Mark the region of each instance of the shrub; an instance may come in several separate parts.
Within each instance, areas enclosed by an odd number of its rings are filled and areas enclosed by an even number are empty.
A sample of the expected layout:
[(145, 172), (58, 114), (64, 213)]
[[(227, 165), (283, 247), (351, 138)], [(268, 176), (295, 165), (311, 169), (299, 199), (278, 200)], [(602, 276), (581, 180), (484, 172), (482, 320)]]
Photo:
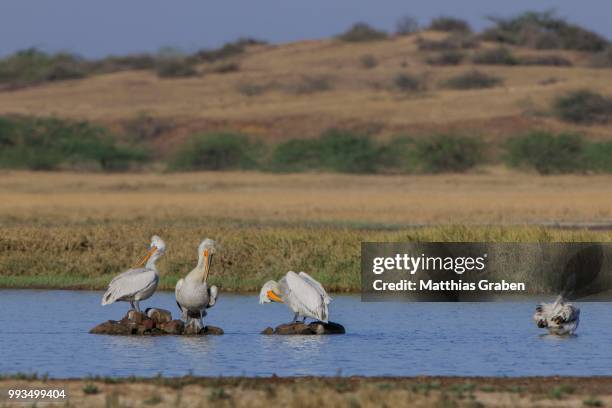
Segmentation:
[(453, 17), (445, 16), (441, 16), (432, 20), (429, 26), (429, 30), (439, 31), (462, 32), (471, 32), (471, 28), (469, 24), (464, 20)]
[(264, 41), (248, 37), (243, 37), (235, 41), (227, 43), (217, 49), (209, 50), (200, 50), (194, 54), (194, 59), (203, 62), (212, 62), (243, 54), (249, 46), (266, 44), (266, 42)]
[(94, 384), (88, 383), (82, 389), (83, 393), (89, 395), (94, 395), (99, 393), (99, 391), (98, 387)]
[(212, 72), (223, 74), (225, 73), (229, 73), (238, 72), (240, 69), (240, 65), (236, 62), (225, 62), (215, 66), (212, 68)]
[(545, 132), (533, 132), (526, 135), (512, 138), (508, 140), (506, 144), (508, 164), (515, 167), (532, 167), (542, 174), (567, 173), (583, 170), (584, 166), (583, 156), (585, 145), (584, 141), (580, 136), (573, 134), (561, 134), (557, 135)]
[(377, 41), (386, 39), (388, 36), (386, 32), (376, 29), (365, 23), (361, 22), (360, 23), (356, 23), (352, 26), (346, 31), (338, 36), (340, 40), (348, 42), (358, 42)]
[(403, 92), (413, 92), (422, 91), (426, 90), (426, 84), (424, 78), (416, 76), (411, 74), (403, 73), (398, 73), (393, 79), (393, 83), (394, 87)]
[(486, 40), (495, 41), (541, 49), (551, 49), (555, 48), (588, 51), (601, 51), (608, 45), (607, 40), (598, 34), (574, 24), (569, 23), (563, 19), (556, 16), (554, 11), (537, 12), (529, 11), (509, 18), (489, 17), (495, 26), (486, 30), (481, 36)]
[(123, 130), (131, 140), (134, 140), (140, 142), (149, 142), (174, 129), (176, 125), (173, 120), (169, 119), (156, 117), (146, 113), (140, 113), (133, 118), (128, 120), (123, 123)]
[(83, 78), (86, 74), (84, 67), (84, 62), (79, 58), (73, 55), (65, 53), (60, 53), (53, 55), (47, 54), (35, 48), (30, 48), (16, 53), (0, 60), (0, 84), (8, 88), (17, 88), (41, 83), (47, 81), (65, 80)]
[(446, 51), (466, 49), (477, 48), (479, 44), (478, 40), (472, 35), (461, 33), (454, 33), (441, 40), (429, 40), (421, 38), (417, 38), (418, 49), (422, 51)]
[(324, 133), (319, 140), (319, 148), (321, 163), (324, 169), (341, 172), (350, 173), (374, 173), (377, 171), (379, 162), (379, 150), (370, 137), (356, 134), (348, 131), (336, 130), (331, 130)]
[(120, 56), (110, 56), (98, 61), (88, 62), (88, 70), (93, 73), (108, 73), (127, 70), (144, 70), (155, 69), (157, 61), (155, 57), (149, 54), (134, 54), (136, 55)]
[(106, 129), (83, 122), (75, 122), (50, 118), (19, 118), (13, 119), (5, 118), (0, 121), (0, 141), (5, 146), (0, 152), (0, 167), (13, 168), (24, 168), (34, 170), (51, 170), (68, 167), (73, 168), (91, 168), (92, 165), (105, 170), (122, 170), (127, 168), (130, 164), (144, 160), (147, 156), (144, 151), (134, 148), (120, 147)]
[(366, 69), (370, 69), (374, 68), (378, 65), (378, 61), (377, 60), (373, 55), (369, 54), (365, 55), (363, 55), (360, 59), (361, 66)]
[(501, 78), (475, 70), (471, 70), (449, 79), (443, 83), (444, 86), (455, 89), (480, 89), (493, 87), (502, 83), (503, 82)]
[(319, 140), (305, 139), (294, 139), (278, 144), (274, 149), (271, 157), (270, 166), (271, 170), (281, 172), (297, 172), (320, 169), (322, 165), (320, 142)]
[(412, 34), (419, 31), (419, 25), (418, 21), (415, 17), (411, 16), (402, 16), (396, 23), (396, 28), (395, 33), (399, 36)]
[(558, 97), (553, 104), (553, 110), (560, 119), (567, 121), (581, 124), (602, 123), (608, 122), (612, 116), (612, 99), (588, 90), (577, 90)]
[(539, 55), (537, 56), (528, 56), (519, 58), (518, 63), (522, 65), (532, 65), (555, 66), (573, 66), (572, 62), (564, 57), (557, 55)]
[(603, 142), (596, 142), (586, 143), (584, 147), (584, 164), (587, 169), (592, 171), (599, 172), (612, 173), (612, 141), (605, 141)]
[(612, 68), (612, 46), (610, 46), (605, 49), (593, 55), (591, 58), (590, 66), (597, 68)]
[(257, 165), (254, 157), (255, 147), (246, 136), (238, 134), (220, 133), (214, 133), (210, 134), (198, 134), (192, 136), (178, 148), (171, 159), (169, 166), (171, 170), (181, 171), (200, 170), (213, 170), (248, 169), (253, 168)]
[(156, 73), (161, 78), (175, 78), (196, 76), (198, 73), (194, 66), (194, 64), (185, 57), (168, 57), (166, 58), (161, 58), (156, 65)]
[(414, 156), (421, 171), (434, 173), (447, 172), (463, 172), (469, 170), (479, 163), (482, 158), (482, 143), (478, 138), (454, 135), (438, 135), (433, 137), (416, 141), (415, 145)]
[(509, 49), (505, 47), (497, 47), (499, 48), (490, 49), (481, 51), (474, 55), (473, 62), (477, 64), (494, 65), (514, 65), (518, 64), (518, 60), (517, 60)]
[(426, 62), (431, 65), (435, 65), (439, 66), (446, 65), (459, 65), (465, 59), (465, 54), (461, 52), (455, 51), (445, 51), (438, 54), (432, 55), (427, 58)]
[(286, 91), (290, 93), (299, 94), (297, 95), (305, 94), (309, 94), (319, 92), (327, 91), (332, 89), (332, 83), (328, 77), (324, 76), (302, 76), (302, 78), (297, 82), (286, 86)]

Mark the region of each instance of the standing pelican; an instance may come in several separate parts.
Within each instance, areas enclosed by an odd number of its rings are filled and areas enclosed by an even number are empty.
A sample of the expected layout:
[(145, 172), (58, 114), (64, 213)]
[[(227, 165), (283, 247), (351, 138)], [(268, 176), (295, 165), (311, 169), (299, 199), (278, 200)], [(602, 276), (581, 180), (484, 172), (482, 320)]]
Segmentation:
[(164, 254), (165, 250), (165, 243), (159, 236), (155, 235), (151, 239), (150, 249), (134, 268), (128, 270), (115, 277), (110, 283), (107, 290), (102, 299), (102, 305), (107, 305), (119, 301), (129, 301), (132, 308), (139, 312), (139, 302), (152, 296), (158, 286), (159, 276), (155, 264), (158, 258)]
[(547, 328), (550, 334), (559, 335), (573, 335), (579, 325), (580, 309), (570, 303), (567, 303), (562, 295), (559, 295), (554, 303), (541, 303), (536, 307), (536, 311), (533, 317), (539, 328)]
[(212, 258), (216, 251), (216, 242), (207, 238), (201, 242), (198, 248), (198, 261), (197, 265), (185, 278), (178, 281), (175, 288), (175, 293), (177, 304), (182, 313), (182, 318), (188, 325), (194, 325), (196, 332), (203, 328), (203, 318), (206, 314), (205, 309), (212, 307), (216, 301), (218, 290), (216, 286), (208, 287), (207, 281), (212, 262)]
[(321, 284), (304, 272), (297, 273), (290, 271), (279, 281), (269, 281), (264, 284), (260, 292), (260, 304), (268, 303), (272, 301), (284, 303), (295, 313), (293, 320), (297, 322), (299, 317), (303, 317), (303, 322), (307, 317), (328, 323), (328, 305), (332, 300), (327, 294)]

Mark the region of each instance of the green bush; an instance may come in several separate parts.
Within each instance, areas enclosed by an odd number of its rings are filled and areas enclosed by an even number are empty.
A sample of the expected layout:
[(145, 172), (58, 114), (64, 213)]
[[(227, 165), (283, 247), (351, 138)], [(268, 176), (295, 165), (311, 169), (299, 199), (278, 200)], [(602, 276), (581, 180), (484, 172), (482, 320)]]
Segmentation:
[(174, 154), (169, 164), (169, 169), (177, 171), (208, 170), (218, 171), (223, 170), (250, 169), (256, 167), (255, 153), (256, 147), (247, 136), (239, 134), (223, 133), (213, 133), (211, 134), (199, 134), (191, 136), (187, 141), (182, 144)]
[(412, 34), (419, 31), (419, 25), (418, 21), (415, 17), (411, 16), (402, 16), (396, 23), (396, 28), (395, 33), (399, 36)]
[(569, 49), (594, 52), (603, 50), (608, 45), (608, 41), (598, 34), (574, 24), (569, 23), (565, 20), (556, 16), (554, 11), (537, 12), (529, 11), (509, 18), (490, 17), (495, 26), (484, 31), (482, 35), (483, 39), (517, 45), (526, 46), (539, 49)]
[(612, 99), (588, 90), (573, 91), (561, 96), (557, 97), (553, 104), (553, 110), (560, 119), (570, 122), (582, 124), (603, 123), (607, 123), (612, 116)]
[(319, 169), (323, 166), (321, 154), (321, 142), (317, 139), (294, 139), (278, 144), (274, 149), (271, 156), (270, 165), (271, 170), (281, 172), (299, 172)]
[(557, 135), (545, 132), (533, 132), (523, 136), (515, 137), (508, 140), (506, 144), (507, 155), (506, 160), (509, 165), (515, 167), (528, 167), (536, 169), (540, 174), (569, 173), (579, 171), (583, 171), (585, 167), (584, 157), (585, 145), (583, 138), (575, 134), (561, 134)]
[(50, 55), (35, 48), (30, 48), (16, 53), (0, 60), (0, 85), (11, 89), (38, 84), (47, 81), (65, 80), (83, 78), (87, 73), (84, 68), (84, 61), (73, 55), (65, 53), (59, 53), (54, 55)]
[(471, 70), (447, 80), (442, 84), (448, 88), (459, 89), (475, 89), (490, 88), (503, 83), (501, 78), (475, 70)]
[(376, 29), (366, 23), (360, 22), (354, 24), (346, 31), (338, 36), (337, 38), (343, 41), (350, 42), (358, 42), (377, 41), (386, 39), (388, 36), (386, 32)]
[(0, 153), (0, 167), (11, 168), (21, 168), (35, 170), (54, 170), (60, 168), (118, 170), (124, 170), (134, 163), (140, 162), (147, 158), (147, 153), (134, 147), (130, 148), (119, 146), (114, 138), (106, 129), (84, 122), (75, 122), (51, 118), (0, 118), (0, 142), (2, 146)]
[(465, 54), (461, 52), (455, 51), (445, 51), (438, 54), (432, 55), (427, 58), (426, 62), (431, 65), (441, 66), (448, 65), (459, 65), (465, 59)]
[(429, 138), (417, 140), (415, 144), (414, 155), (418, 168), (424, 172), (436, 173), (447, 172), (464, 172), (476, 166), (482, 159), (482, 150), (483, 144), (479, 138), (455, 135), (437, 135)]
[(432, 20), (429, 26), (429, 30), (439, 31), (462, 32), (471, 32), (471, 28), (469, 24), (464, 20), (453, 17), (445, 16), (441, 16)]
[(236, 56), (244, 53), (249, 46), (260, 45), (266, 44), (266, 42), (264, 41), (248, 37), (243, 37), (235, 41), (227, 43), (217, 49), (209, 50), (200, 50), (192, 57), (198, 61), (207, 62), (212, 62)]
[(597, 68), (612, 68), (612, 46), (608, 46), (607, 48), (595, 54), (591, 57), (591, 61), (590, 66)]
[(520, 65), (531, 65), (554, 66), (573, 66), (572, 62), (566, 58), (558, 55), (541, 55), (537, 56), (530, 56), (522, 57), (517, 60)]
[(193, 62), (188, 59), (188, 58), (176, 56), (177, 57), (168, 57), (159, 59), (156, 64), (156, 73), (161, 78), (169, 78), (192, 77), (198, 75), (198, 73), (194, 66)]
[(583, 154), (585, 167), (589, 170), (596, 172), (608, 173), (612, 173), (612, 141), (605, 141), (603, 142), (593, 142), (585, 144)]
[(324, 133), (319, 140), (319, 148), (321, 163), (324, 169), (341, 172), (350, 173), (373, 173), (377, 172), (379, 161), (379, 149), (369, 136), (355, 134), (349, 131), (337, 130), (331, 130)]
[(451, 33), (446, 38), (439, 40), (430, 40), (422, 38), (417, 38), (417, 43), (419, 51), (447, 51), (478, 48), (479, 43), (476, 37), (470, 34), (460, 33)]
[(509, 49), (505, 47), (497, 47), (499, 48), (490, 49), (481, 51), (474, 55), (472, 60), (475, 64), (494, 65), (514, 65), (518, 64), (518, 60), (517, 60)]
[(394, 87), (403, 92), (412, 92), (423, 91), (427, 89), (426, 83), (423, 77), (421, 77), (406, 73), (398, 73), (393, 79), (393, 83)]

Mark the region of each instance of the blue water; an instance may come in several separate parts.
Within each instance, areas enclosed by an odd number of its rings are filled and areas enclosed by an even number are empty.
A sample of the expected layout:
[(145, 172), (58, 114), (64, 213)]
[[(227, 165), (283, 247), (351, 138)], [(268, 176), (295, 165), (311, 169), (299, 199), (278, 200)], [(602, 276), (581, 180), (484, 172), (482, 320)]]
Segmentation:
[[(259, 305), (257, 296), (232, 295), (222, 294), (216, 306), (210, 310), (206, 322), (223, 328), (226, 335), (205, 337), (130, 337), (90, 335), (88, 329), (108, 319), (119, 319), (129, 307), (124, 303), (103, 307), (99, 303), (102, 292), (10, 290), (0, 290), (0, 373), (34, 372), (59, 378), (90, 376), (154, 376), (160, 373), (167, 376), (195, 375), (210, 376), (251, 376), (356, 375), (379, 376), (446, 375), (501, 376), (549, 375), (612, 375), (612, 331), (610, 303), (580, 303), (582, 320), (576, 337), (558, 338), (544, 335), (531, 320), (536, 299), (529, 299), (516, 303), (362, 303), (358, 296), (335, 296), (330, 308), (331, 319), (346, 326), (347, 334), (334, 336), (267, 336), (258, 334), (263, 328), (289, 321), (293, 314), (282, 304)], [(142, 306), (163, 307), (178, 315), (173, 293), (157, 293)]]

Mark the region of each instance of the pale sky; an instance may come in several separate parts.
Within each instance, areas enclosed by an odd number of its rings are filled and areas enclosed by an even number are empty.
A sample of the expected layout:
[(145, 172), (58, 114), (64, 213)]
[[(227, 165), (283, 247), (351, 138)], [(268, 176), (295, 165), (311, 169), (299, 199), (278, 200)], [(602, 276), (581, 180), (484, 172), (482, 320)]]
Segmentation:
[(73, 52), (88, 57), (99, 57), (111, 54), (125, 54), (137, 52), (154, 52), (165, 46), (177, 47), (187, 51), (215, 47), (241, 36), (250, 36), (274, 42), (280, 42), (327, 37), (337, 34), (356, 21), (363, 21), (381, 29), (392, 30), (398, 18), (405, 15), (413, 15), (422, 25), (440, 14), (451, 15), (468, 20), (478, 30), (487, 24), (485, 16), (492, 15), (506, 16), (536, 7), (538, 11), (554, 7), (561, 16), (612, 38), (612, 3), (608, 0), (542, 0), (537, 2), (530, 0), (499, 1), (493, 0), (429, 0), (425, 2), (393, 0), (227, 0), (223, 1), (187, 0), (105, 0), (95, 1), (73, 0), (0, 0), (0, 55), (5, 55), (21, 49), (33, 46), (52, 52), (61, 50)]

